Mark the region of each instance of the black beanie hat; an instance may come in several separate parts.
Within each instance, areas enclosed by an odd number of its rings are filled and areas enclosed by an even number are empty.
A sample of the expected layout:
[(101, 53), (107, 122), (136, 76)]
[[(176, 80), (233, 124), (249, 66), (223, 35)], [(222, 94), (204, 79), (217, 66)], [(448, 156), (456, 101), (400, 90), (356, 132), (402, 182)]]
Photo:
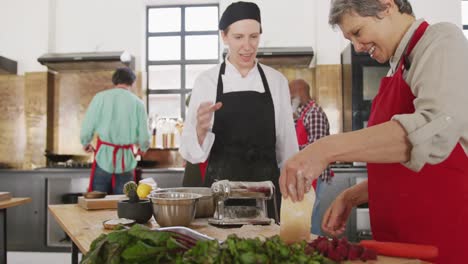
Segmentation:
[[(250, 2), (244, 2), (241, 1), (230, 4), (223, 13), (219, 22), (219, 29), (224, 30), (234, 23), (240, 20), (247, 19), (252, 19), (257, 21), (261, 24), (260, 10), (258, 6), (254, 3)], [(261, 28), (260, 31), (261, 33)]]

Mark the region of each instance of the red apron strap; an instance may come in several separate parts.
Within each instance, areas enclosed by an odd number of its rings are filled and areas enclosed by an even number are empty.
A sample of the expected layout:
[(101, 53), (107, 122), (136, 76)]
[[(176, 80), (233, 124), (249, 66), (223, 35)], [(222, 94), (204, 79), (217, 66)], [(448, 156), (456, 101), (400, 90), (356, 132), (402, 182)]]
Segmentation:
[[(101, 145), (106, 145), (110, 146), (114, 148), (113, 151), (112, 157), (113, 169), (112, 177), (111, 179), (112, 189), (114, 189), (116, 184), (116, 178), (115, 174), (116, 164), (117, 152), (121, 149), (122, 151), (126, 149), (131, 149), (133, 146), (133, 144), (121, 145), (119, 145), (104, 141), (101, 140), (100, 137), (97, 137), (97, 146), (94, 155), (95, 156), (91, 173), (90, 182), (90, 186), (93, 186), (92, 185), (92, 180), (94, 179), (94, 175), (96, 163), (96, 155)], [(122, 152), (122, 171), (125, 171), (124, 152)], [(134, 172), (134, 179), (136, 179), (136, 176)], [(91, 187), (87, 188), (90, 190), (93, 188)]]
[(426, 21), (423, 21), (414, 33), (408, 45), (407, 49), (405, 53), (402, 57), (401, 59), (406, 69), (409, 70), (410, 66), (410, 61), (409, 63), (408, 57), (420, 39), (424, 34), (426, 30), (429, 25)]
[(297, 139), (299, 145), (304, 145), (308, 143), (308, 134), (303, 121), (304, 118), (309, 109), (316, 103), (312, 100), (304, 109), (301, 114), (301, 115), (297, 121), (296, 122), (296, 127), (295, 125)]
[(208, 158), (205, 162), (199, 163), (199, 167), (201, 175), (201, 179), (203, 183), (205, 178), (206, 173), (206, 169), (208, 165)]
[(94, 191), (93, 190), (92, 184), (94, 179), (96, 168), (96, 156), (98, 151), (102, 144), (102, 142), (98, 136), (97, 138), (97, 144), (93, 154), (94, 157), (92, 166), (90, 176), (89, 184), (88, 188), (88, 192)]

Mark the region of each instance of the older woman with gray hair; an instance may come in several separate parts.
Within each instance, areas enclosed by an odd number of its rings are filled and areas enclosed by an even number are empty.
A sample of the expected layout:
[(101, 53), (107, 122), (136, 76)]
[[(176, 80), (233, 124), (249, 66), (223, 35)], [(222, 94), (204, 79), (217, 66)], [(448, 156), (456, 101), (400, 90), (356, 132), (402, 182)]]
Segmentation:
[(351, 132), (325, 137), (315, 142), (288, 160), (281, 173), (280, 184), (282, 195), (295, 201), (301, 200), (308, 187), (305, 183), (318, 177), (328, 164), (335, 161), (359, 161), (368, 163), (368, 180), (347, 189), (337, 197), (328, 209), (322, 221), (322, 228), (333, 236), (343, 233), (347, 219), (353, 207), (368, 201), (373, 238), (377, 240), (432, 245), (439, 249), (439, 258), (431, 260), (440, 263), (459, 263), (468, 258), (465, 240), (468, 234), (468, 117), (466, 113), (468, 53), (468, 41), (458, 27), (450, 23), (439, 23), (430, 25), (423, 19), (415, 19), (411, 5), (407, 0), (334, 0), (331, 4), (329, 23), (340, 28), (345, 38), (349, 39), (357, 52), (365, 52), (380, 63), (390, 62), (391, 68), (387, 76), (382, 79), (378, 94), (374, 99), (367, 128)]

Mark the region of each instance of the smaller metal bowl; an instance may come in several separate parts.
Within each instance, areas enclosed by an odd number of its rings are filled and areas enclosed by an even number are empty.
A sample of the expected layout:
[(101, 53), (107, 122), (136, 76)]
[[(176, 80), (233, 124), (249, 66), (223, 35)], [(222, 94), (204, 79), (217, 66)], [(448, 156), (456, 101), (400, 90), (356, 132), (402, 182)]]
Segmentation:
[(108, 193), (97, 191), (91, 191), (93, 192), (88, 192), (83, 194), (84, 197), (88, 199), (97, 199), (104, 198), (107, 194)]
[(196, 212), (196, 206), (198, 202), (202, 195), (193, 193), (169, 192), (162, 193), (153, 193), (148, 197), (151, 199), (153, 207), (153, 214), (157, 223), (162, 227), (173, 226), (188, 226), (193, 220), (195, 216)]

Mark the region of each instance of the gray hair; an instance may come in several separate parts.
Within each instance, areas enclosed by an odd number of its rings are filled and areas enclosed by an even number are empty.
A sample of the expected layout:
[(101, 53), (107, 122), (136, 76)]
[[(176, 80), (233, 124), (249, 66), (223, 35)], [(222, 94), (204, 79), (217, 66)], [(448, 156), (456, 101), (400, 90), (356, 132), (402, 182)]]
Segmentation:
[[(329, 25), (334, 26), (341, 23), (343, 15), (349, 13), (353, 11), (359, 15), (363, 17), (375, 17), (380, 18), (378, 14), (386, 9), (386, 6), (379, 0), (331, 0), (331, 6), (329, 16)], [(411, 5), (408, 0), (393, 0), (398, 8), (400, 13), (407, 14), (414, 16), (413, 10)]]

